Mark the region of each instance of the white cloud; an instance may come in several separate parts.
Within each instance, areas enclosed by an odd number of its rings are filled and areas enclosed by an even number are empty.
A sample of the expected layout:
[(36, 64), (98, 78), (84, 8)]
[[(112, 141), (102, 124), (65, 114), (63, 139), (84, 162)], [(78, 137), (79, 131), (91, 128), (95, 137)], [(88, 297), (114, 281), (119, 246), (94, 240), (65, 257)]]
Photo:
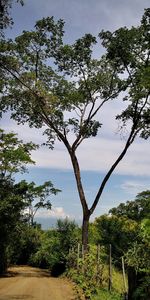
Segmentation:
[[(81, 168), (81, 170), (88, 170), (95, 171), (104, 172), (108, 171), (110, 167), (114, 162), (122, 150), (124, 145), (124, 141), (113, 139), (109, 140), (104, 138), (97, 138), (85, 141), (82, 146), (77, 152)], [(118, 166), (115, 171), (116, 174), (129, 175), (150, 176), (149, 169), (150, 161), (149, 150), (149, 146), (148, 142), (144, 141), (139, 141), (134, 143), (129, 150), (125, 157)], [(72, 169), (70, 157), (65, 149), (62, 144), (57, 144), (54, 150), (52, 151), (47, 148), (41, 148), (33, 153), (33, 158), (36, 162), (36, 166), (41, 167), (55, 168), (64, 169)]]
[(29, 142), (31, 141), (38, 144), (42, 144), (45, 140), (45, 138), (42, 133), (43, 133), (43, 129), (29, 128), (30, 127), (26, 124), (22, 125), (17, 125), (17, 123), (11, 119), (9, 118), (9, 114), (6, 113), (4, 116), (4, 117), (1, 122), (1, 128), (5, 130), (7, 132), (13, 132), (18, 134), (18, 138), (23, 140), (25, 142)]
[[(114, 135), (110, 133), (115, 131), (115, 127), (112, 121), (112, 115), (113, 113), (112, 110), (106, 112), (108, 112), (108, 116), (102, 115), (103, 120), (107, 119), (106, 120), (106, 124), (105, 131), (100, 132), (98, 136), (84, 141), (77, 153), (80, 162), (81, 170), (89, 170), (93, 171), (106, 172), (114, 162), (114, 161), (122, 150), (125, 144), (125, 140), (121, 140), (119, 135)], [(150, 151), (149, 142), (141, 139), (137, 139), (130, 148), (125, 156), (118, 166), (115, 171), (116, 174), (129, 175), (149, 176), (150, 155), (149, 154)], [(41, 147), (37, 150), (32, 152), (32, 157), (35, 161), (37, 167), (41, 167), (63, 169), (72, 169), (71, 161), (68, 153), (63, 144), (59, 142), (55, 142), (55, 149), (52, 151), (47, 148), (49, 147)], [(17, 132), (19, 137), (25, 141), (32, 141), (40, 144), (46, 140), (46, 136), (42, 137), (42, 129), (31, 129), (26, 125), (22, 126), (20, 125), (18, 126), (13, 120), (5, 122), (5, 119), (4, 119), (2, 128), (7, 129), (7, 131), (12, 131)], [(112, 122), (108, 122), (109, 119)]]
[(145, 189), (147, 189), (147, 185), (143, 184), (139, 181), (125, 181), (121, 186), (122, 189), (126, 192), (130, 194), (134, 195), (140, 192)]
[(70, 218), (70, 216), (66, 214), (66, 213), (63, 208), (64, 207), (52, 207), (52, 209), (50, 210), (42, 210), (42, 209), (37, 212), (36, 217), (37, 219), (37, 217), (40, 218), (49, 218), (47, 217), (56, 218), (61, 218), (63, 219), (67, 217), (68, 218)]

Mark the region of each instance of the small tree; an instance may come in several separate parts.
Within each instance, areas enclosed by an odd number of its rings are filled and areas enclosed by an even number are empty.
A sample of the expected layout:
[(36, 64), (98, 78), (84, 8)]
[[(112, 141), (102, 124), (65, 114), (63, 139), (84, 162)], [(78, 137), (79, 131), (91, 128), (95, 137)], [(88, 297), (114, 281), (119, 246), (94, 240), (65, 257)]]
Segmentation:
[(5, 133), (5, 131), (1, 129), (0, 130), (0, 163), (1, 161), (0, 168), (0, 177), (3, 178), (8, 178), (8, 177), (12, 179), (14, 174), (20, 172), (22, 173), (26, 171), (26, 165), (28, 164), (32, 164), (36, 163), (31, 159), (31, 153), (29, 153), (33, 150), (36, 150), (38, 146), (31, 142), (29, 143), (23, 143), (23, 141), (18, 139), (17, 134), (13, 133), (14, 132), (9, 133)]
[[(106, 49), (106, 54), (99, 59), (92, 58), (92, 48), (97, 42), (95, 37), (90, 34), (86, 34), (83, 38), (78, 39), (73, 45), (63, 45), (63, 21), (54, 22), (53, 18), (44, 18), (36, 23), (34, 31), (29, 32), (25, 31), (13, 41), (11, 40), (1, 42), (1, 57), (0, 64), (3, 74), (1, 85), (3, 95), (1, 99), (1, 109), (5, 112), (9, 107), (12, 111), (12, 116), (19, 124), (28, 122), (31, 127), (41, 128), (44, 124), (48, 127), (44, 132), (47, 136), (47, 145), (52, 149), (56, 139), (62, 142), (65, 146), (69, 154), (72, 164), (83, 212), (82, 237), (83, 244), (87, 249), (88, 237), (88, 226), (90, 217), (93, 213), (98, 203), (107, 182), (115, 169), (126, 153), (138, 134), (144, 138), (148, 138), (150, 131), (150, 115), (149, 100), (150, 88), (149, 77), (150, 73), (149, 64), (150, 57), (149, 52), (150, 45), (149, 38), (149, 26), (150, 10), (147, 9), (142, 19), (140, 26), (129, 29), (122, 28), (113, 33), (109, 32), (101, 32), (100, 36), (103, 44)], [(106, 174), (100, 185), (97, 193), (90, 208), (88, 202), (85, 195), (77, 153), (79, 147), (85, 139), (95, 137), (102, 125), (99, 119), (99, 113), (106, 103), (118, 100), (118, 95), (122, 97), (122, 101), (126, 101), (127, 108), (116, 118), (122, 121), (122, 128), (127, 126), (128, 120), (130, 126), (123, 149)]]
[(26, 209), (25, 212), (25, 219), (26, 217), (28, 222), (32, 227), (34, 224), (34, 219), (37, 212), (40, 208), (45, 208), (49, 210), (51, 209), (51, 203), (49, 199), (47, 201), (47, 198), (51, 195), (56, 195), (61, 190), (54, 188), (54, 187), (51, 181), (48, 181), (46, 182), (42, 185), (36, 186), (36, 184), (34, 182), (28, 183), (25, 181), (21, 181), (20, 183), (24, 189), (24, 200)]

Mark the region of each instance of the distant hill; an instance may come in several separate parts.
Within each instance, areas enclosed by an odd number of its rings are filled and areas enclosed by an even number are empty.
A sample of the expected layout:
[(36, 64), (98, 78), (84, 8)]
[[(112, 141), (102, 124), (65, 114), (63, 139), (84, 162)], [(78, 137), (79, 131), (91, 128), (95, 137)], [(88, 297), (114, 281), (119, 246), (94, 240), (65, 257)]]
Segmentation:
[(54, 228), (56, 227), (57, 219), (58, 218), (43, 218), (38, 217), (34, 219), (36, 220), (35, 221), (40, 224), (41, 224), (43, 230), (44, 229)]
[[(39, 217), (35, 218), (35, 221), (40, 224), (41, 224), (42, 229), (44, 230), (44, 229), (46, 230), (50, 228), (55, 228), (57, 223), (58, 218), (49, 218), (51, 217), (47, 218), (46, 218)], [(75, 220), (75, 221), (80, 227), (81, 223), (81, 220)]]

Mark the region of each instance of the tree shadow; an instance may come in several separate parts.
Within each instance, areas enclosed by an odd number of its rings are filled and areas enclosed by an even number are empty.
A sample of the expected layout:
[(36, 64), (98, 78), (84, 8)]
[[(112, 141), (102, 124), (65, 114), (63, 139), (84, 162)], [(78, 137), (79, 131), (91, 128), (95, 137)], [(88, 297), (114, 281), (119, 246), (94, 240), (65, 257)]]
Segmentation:
[(50, 277), (50, 271), (48, 270), (42, 269), (44, 270), (36, 268), (32, 270), (32, 269), (29, 270), (25, 269), (25, 270), (22, 268), (16, 267), (16, 270), (15, 271), (10, 269), (10, 270), (7, 271), (7, 273), (0, 275), (0, 278), (4, 278), (19, 277), (36, 277), (34, 278), (43, 277)]
[(10, 295), (5, 295), (7, 296), (0, 296), (0, 300), (23, 300), (30, 299), (34, 299), (36, 298), (30, 295), (12, 295), (14, 296)]

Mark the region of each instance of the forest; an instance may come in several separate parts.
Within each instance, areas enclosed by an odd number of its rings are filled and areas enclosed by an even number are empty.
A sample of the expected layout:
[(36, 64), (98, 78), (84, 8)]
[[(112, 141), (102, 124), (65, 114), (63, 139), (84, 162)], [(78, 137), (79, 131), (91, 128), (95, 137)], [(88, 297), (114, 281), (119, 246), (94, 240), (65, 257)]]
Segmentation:
[[(41, 209), (52, 210), (51, 199), (62, 191), (49, 180), (38, 185), (34, 182), (27, 182), (26, 180), (16, 181), (16, 175), (25, 173), (31, 165), (36, 163), (32, 158), (32, 151), (36, 151), (41, 146), (32, 142), (24, 142), (14, 133), (0, 129), (0, 274), (5, 274), (10, 265), (29, 265), (49, 270), (52, 276), (59, 276), (63, 274), (71, 279), (83, 293), (86, 299), (109, 299), (148, 300), (150, 295), (150, 190), (142, 190), (136, 197), (109, 210), (107, 214), (101, 215), (92, 222), (90, 220), (97, 207), (107, 183), (116, 169), (127, 153), (136, 138), (148, 140), (150, 133), (150, 8), (146, 8), (139, 25), (130, 29), (124, 27), (112, 32), (102, 30), (97, 37), (87, 33), (72, 44), (64, 43), (64, 22), (61, 18), (56, 22), (54, 17), (48, 17), (37, 21), (32, 31), (24, 31), (13, 39), (6, 38), (4, 29), (14, 22), (8, 14), (13, 1), (6, 1), (2, 6), (1, 12), (0, 73), (1, 77), (0, 86), (0, 100), (1, 118), (8, 112), (11, 119), (15, 120), (18, 125), (26, 124), (30, 127), (42, 130), (45, 137), (44, 146), (48, 147), (49, 151), (55, 151), (56, 140), (62, 143), (70, 160), (82, 209), (83, 218), (81, 227), (69, 218), (58, 220), (56, 227), (45, 230), (36, 221), (36, 212)], [(124, 136), (122, 148), (108, 168), (101, 181), (97, 191), (90, 204), (85, 192), (80, 162), (78, 158), (78, 150), (87, 139), (93, 139), (100, 133), (102, 126), (100, 114), (104, 107), (118, 101), (121, 103), (121, 111), (116, 113), (115, 118), (120, 124), (119, 131)], [(95, 58), (93, 49), (100, 42), (106, 52), (99, 58)]]

